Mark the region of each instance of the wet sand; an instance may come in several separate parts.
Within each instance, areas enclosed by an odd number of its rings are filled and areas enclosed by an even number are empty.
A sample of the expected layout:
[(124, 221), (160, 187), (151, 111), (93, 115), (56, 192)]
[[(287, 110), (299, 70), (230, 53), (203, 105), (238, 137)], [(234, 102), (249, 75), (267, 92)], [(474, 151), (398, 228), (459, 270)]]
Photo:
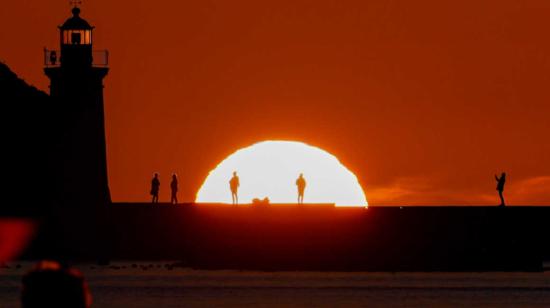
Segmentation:
[[(301, 307), (305, 306), (328, 307), (535, 307), (550, 307), (550, 272), (540, 273), (401, 273), (353, 272), (263, 272), (241, 271), (207, 271), (170, 267), (167, 262), (122, 262), (104, 266), (89, 264), (76, 265), (86, 276), (92, 292), (95, 307), (228, 307), (256, 306), (261, 307)], [(21, 276), (31, 267), (31, 263), (19, 263), (21, 267), (17, 268), (17, 263), (9, 263), (9, 268), (0, 269), (0, 307), (18, 307)]]

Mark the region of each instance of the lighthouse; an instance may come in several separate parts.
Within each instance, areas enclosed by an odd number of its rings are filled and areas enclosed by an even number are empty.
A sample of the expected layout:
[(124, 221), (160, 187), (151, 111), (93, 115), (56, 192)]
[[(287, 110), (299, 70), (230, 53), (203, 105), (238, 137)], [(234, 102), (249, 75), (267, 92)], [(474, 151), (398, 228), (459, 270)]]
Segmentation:
[(99, 206), (109, 204), (111, 200), (108, 183), (104, 114), (103, 81), (108, 73), (108, 50), (97, 51), (93, 49), (93, 27), (80, 16), (81, 10), (77, 7), (73, 7), (71, 16), (59, 27), (59, 49), (55, 50), (44, 49), (44, 72), (50, 80), (50, 95), (55, 115), (52, 120), (53, 124), (56, 128), (55, 145), (57, 149), (55, 153), (59, 168), (56, 172), (58, 197), (59, 203), (65, 206)]

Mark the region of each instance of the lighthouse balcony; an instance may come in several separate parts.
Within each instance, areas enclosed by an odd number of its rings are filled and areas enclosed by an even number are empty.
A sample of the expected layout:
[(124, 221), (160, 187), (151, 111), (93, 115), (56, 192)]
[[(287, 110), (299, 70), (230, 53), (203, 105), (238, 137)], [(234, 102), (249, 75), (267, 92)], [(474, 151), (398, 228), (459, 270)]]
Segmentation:
[[(48, 68), (53, 67), (61, 67), (61, 54), (60, 50), (54, 50), (44, 49), (44, 66)], [(93, 50), (92, 53), (92, 66), (97, 67), (107, 67), (109, 60), (109, 54), (108, 50)]]

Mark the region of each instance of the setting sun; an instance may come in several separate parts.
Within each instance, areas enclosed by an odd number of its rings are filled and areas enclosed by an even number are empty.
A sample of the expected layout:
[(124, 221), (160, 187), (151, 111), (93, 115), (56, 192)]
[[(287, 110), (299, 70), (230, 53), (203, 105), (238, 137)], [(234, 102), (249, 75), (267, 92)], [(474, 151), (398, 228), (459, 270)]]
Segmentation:
[(229, 156), (210, 172), (197, 194), (196, 202), (210, 202), (231, 203), (231, 194), (229, 186), (229, 180), (235, 170), (240, 178), (239, 197), (240, 203), (250, 203), (255, 198), (262, 199), (268, 197), (271, 203), (297, 203), (297, 193), (296, 180), (301, 173), (307, 182), (304, 197), (304, 203), (333, 203), (338, 206), (368, 206), (364, 192), (355, 175), (344, 166), (336, 157), (321, 149), (300, 142), (286, 141), (264, 141), (239, 150)]

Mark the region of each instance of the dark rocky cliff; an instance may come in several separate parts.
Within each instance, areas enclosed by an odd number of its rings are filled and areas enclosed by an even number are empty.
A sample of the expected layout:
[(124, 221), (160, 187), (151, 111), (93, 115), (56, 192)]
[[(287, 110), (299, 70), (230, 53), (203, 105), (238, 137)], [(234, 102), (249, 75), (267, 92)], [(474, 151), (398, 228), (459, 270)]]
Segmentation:
[(55, 125), (56, 111), (50, 100), (48, 94), (33, 87), (20, 78), (4, 63), (0, 63), (0, 86), (1, 126), (2, 158), (1, 162), (3, 182), (2, 186), (3, 200), (0, 210), (1, 215), (34, 215), (47, 210), (53, 199), (52, 190), (55, 186)]

